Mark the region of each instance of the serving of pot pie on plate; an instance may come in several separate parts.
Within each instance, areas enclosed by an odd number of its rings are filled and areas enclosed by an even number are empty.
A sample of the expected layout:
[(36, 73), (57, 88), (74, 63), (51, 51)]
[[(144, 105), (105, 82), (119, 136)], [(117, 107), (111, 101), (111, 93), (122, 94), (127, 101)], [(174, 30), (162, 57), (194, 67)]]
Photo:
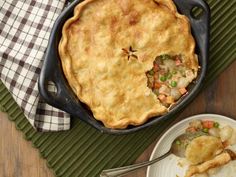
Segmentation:
[(85, 0), (77, 5), (74, 10), (74, 16), (67, 20), (63, 27), (61, 40), (58, 48), (64, 74), (71, 88), (80, 101), (86, 104), (91, 110), (95, 118), (103, 123), (107, 128), (123, 129), (130, 125), (141, 125), (151, 118), (157, 116), (167, 113), (169, 109), (180, 97), (188, 92), (187, 87), (197, 76), (198, 66), (198, 60), (195, 51), (195, 42), (191, 33), (191, 29), (189, 21), (186, 16), (179, 14), (172, 0)]
[[(176, 145), (182, 147), (184, 151), (185, 157), (178, 157), (172, 154), (159, 162), (148, 167), (146, 177), (217, 177), (235, 177), (236, 171), (236, 120), (221, 115), (213, 114), (198, 114), (184, 119), (172, 126), (161, 136), (153, 150), (150, 159), (150, 161), (162, 155), (168, 151), (174, 140), (175, 140)], [(186, 141), (184, 139), (176, 140), (176, 137), (184, 133), (189, 133), (195, 136), (188, 136), (191, 138)]]

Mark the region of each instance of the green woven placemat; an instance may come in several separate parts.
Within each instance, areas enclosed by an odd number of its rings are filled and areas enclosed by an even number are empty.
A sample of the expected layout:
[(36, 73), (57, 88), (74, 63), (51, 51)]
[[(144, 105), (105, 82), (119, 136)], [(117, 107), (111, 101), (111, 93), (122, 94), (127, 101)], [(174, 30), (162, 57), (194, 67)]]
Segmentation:
[[(126, 165), (131, 163), (147, 148), (149, 144), (153, 142), (163, 130), (170, 122), (166, 122), (160, 126), (156, 126), (128, 135), (116, 136), (112, 135), (102, 134), (78, 119), (73, 119), (73, 125), (70, 131), (54, 133), (37, 133), (30, 125), (4, 85), (0, 81), (0, 101), (1, 109), (9, 114), (9, 119), (15, 122), (17, 128), (24, 133), (26, 139), (32, 142), (33, 146), (39, 150), (42, 157), (46, 159), (49, 167), (51, 167), (57, 176), (70, 177), (93, 177), (98, 176), (102, 169)], [(222, 1), (218, 0), (207, 0), (211, 8), (211, 35), (210, 44), (211, 42), (210, 53), (209, 68), (207, 76), (207, 81), (206, 85), (216, 78), (220, 73), (236, 59), (236, 0), (226, 0)]]

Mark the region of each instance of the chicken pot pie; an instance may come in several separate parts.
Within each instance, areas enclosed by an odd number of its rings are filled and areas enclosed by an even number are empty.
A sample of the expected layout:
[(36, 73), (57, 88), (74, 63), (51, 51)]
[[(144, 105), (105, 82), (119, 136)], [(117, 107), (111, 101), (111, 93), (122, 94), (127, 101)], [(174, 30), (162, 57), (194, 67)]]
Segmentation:
[(190, 24), (186, 16), (179, 14), (172, 0), (85, 0), (76, 6), (74, 10), (74, 16), (67, 20), (63, 27), (61, 40), (59, 46), (59, 53), (61, 60), (63, 70), (66, 78), (70, 86), (80, 101), (88, 105), (96, 119), (102, 121), (106, 127), (111, 128), (123, 129), (130, 125), (138, 125), (142, 124), (152, 117), (162, 115), (168, 112), (168, 108), (175, 103), (177, 99), (187, 92), (186, 88), (197, 75), (198, 65), (198, 59), (194, 52), (195, 48), (195, 43), (190, 30)]

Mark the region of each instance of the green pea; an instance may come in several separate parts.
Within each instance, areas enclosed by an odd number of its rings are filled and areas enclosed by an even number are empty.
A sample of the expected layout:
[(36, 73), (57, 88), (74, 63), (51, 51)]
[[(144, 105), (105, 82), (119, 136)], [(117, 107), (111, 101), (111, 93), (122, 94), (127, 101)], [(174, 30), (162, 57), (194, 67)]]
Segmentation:
[(177, 86), (177, 82), (175, 81), (171, 81), (171, 85), (172, 87), (176, 87)]
[(208, 133), (209, 129), (208, 128), (204, 128), (202, 131), (205, 133)]
[(178, 140), (176, 140), (176, 144), (179, 145), (182, 143)]
[(218, 122), (214, 122), (214, 126), (215, 128), (219, 128), (219, 123)]
[(154, 71), (152, 70), (151, 69), (148, 73), (153, 76), (154, 75)]
[(167, 77), (165, 76), (161, 76), (160, 79), (160, 81), (165, 82), (167, 79)]

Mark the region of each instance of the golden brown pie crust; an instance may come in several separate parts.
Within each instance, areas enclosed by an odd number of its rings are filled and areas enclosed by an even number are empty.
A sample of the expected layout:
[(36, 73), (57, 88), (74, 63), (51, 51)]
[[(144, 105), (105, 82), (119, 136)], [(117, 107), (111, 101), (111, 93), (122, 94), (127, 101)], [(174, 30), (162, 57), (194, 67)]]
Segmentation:
[[(191, 34), (189, 21), (186, 17), (178, 13), (172, 0), (85, 0), (76, 6), (73, 17), (67, 20), (63, 27), (62, 34), (62, 38), (59, 45), (59, 52), (64, 73), (67, 79), (69, 84), (80, 101), (88, 105), (92, 111), (95, 118), (103, 122), (106, 127), (123, 129), (130, 125), (138, 125), (142, 124), (152, 117), (162, 115), (166, 113), (168, 109), (160, 103), (156, 96), (147, 86), (147, 78), (145, 73), (153, 67), (153, 62), (156, 56), (164, 54), (176, 55), (180, 54), (184, 56), (184, 63), (196, 73), (198, 69), (198, 63), (197, 58), (194, 52), (195, 48), (195, 43)], [(124, 49), (128, 49), (131, 45), (134, 50), (137, 57), (128, 57)]]

